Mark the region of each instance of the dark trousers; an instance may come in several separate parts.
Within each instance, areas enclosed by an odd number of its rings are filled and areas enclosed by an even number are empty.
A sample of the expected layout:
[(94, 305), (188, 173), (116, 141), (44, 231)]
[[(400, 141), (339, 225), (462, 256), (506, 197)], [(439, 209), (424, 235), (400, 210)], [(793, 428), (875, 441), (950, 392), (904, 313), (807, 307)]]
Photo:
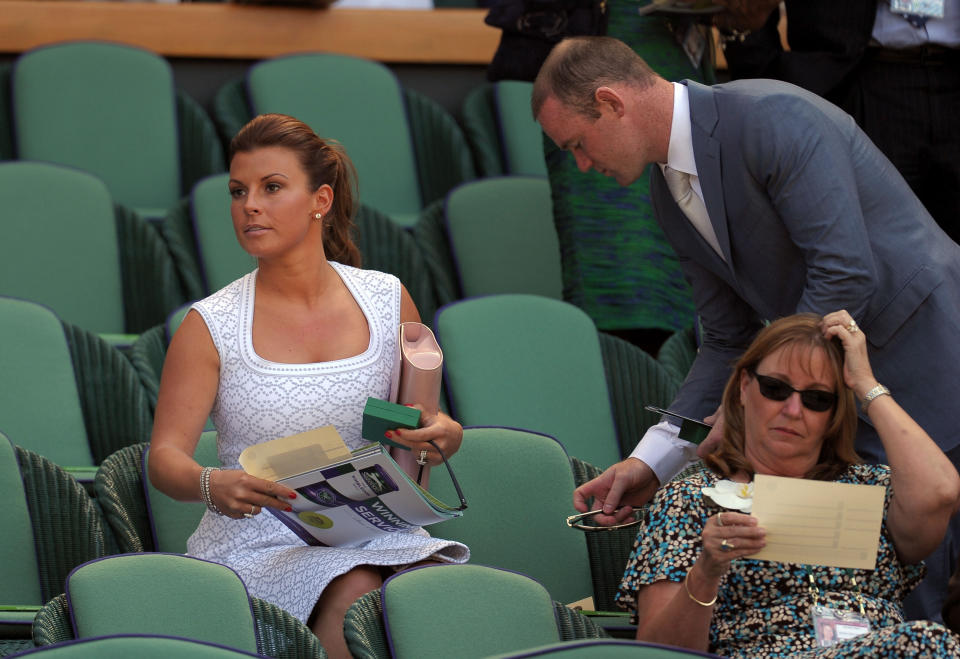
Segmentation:
[(848, 86), (835, 93), (834, 101), (853, 116), (864, 131), (900, 172), (936, 221), (954, 241), (960, 242), (960, 50), (929, 47), (899, 51), (871, 48), (849, 79)]

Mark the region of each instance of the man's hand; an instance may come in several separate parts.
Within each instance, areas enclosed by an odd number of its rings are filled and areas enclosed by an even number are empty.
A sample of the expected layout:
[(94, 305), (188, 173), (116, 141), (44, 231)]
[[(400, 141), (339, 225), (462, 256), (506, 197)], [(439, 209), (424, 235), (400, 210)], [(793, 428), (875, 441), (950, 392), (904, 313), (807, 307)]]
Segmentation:
[(730, 30), (758, 30), (764, 25), (772, 12), (779, 9), (779, 0), (715, 0), (717, 4), (725, 6), (727, 10), (714, 15), (714, 23), (719, 29)]
[(705, 423), (712, 425), (712, 428), (705, 439), (697, 448), (697, 455), (702, 459), (707, 455), (715, 451), (719, 446), (723, 436), (724, 420), (722, 407), (718, 407), (715, 413), (704, 418)]
[(576, 489), (573, 498), (574, 508), (580, 512), (586, 512), (591, 509), (588, 505), (592, 498), (594, 508), (601, 508), (604, 513), (594, 516), (595, 521), (602, 526), (608, 526), (622, 522), (630, 516), (632, 506), (640, 506), (650, 500), (660, 484), (652, 469), (645, 463), (635, 458), (629, 458), (611, 466), (599, 476)]

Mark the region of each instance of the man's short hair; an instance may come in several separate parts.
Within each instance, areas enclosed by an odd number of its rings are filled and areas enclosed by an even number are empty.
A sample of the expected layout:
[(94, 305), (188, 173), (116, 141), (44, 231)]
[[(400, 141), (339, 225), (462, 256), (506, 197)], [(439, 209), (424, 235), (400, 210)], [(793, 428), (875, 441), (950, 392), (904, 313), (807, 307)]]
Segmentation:
[(534, 117), (538, 117), (546, 98), (551, 95), (555, 96), (561, 103), (595, 119), (600, 116), (596, 108), (595, 92), (597, 88), (615, 83), (627, 83), (642, 89), (651, 86), (657, 76), (644, 60), (622, 41), (606, 36), (569, 37), (554, 47), (542, 66), (534, 83), (531, 104)]

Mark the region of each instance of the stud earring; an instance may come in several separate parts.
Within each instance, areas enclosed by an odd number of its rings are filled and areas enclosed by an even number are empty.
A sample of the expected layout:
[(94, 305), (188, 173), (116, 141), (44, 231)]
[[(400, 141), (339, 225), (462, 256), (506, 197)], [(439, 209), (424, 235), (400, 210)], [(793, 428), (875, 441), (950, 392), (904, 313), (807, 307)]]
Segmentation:
[(313, 216), (318, 220), (322, 220), (323, 215), (319, 212), (318, 212)]

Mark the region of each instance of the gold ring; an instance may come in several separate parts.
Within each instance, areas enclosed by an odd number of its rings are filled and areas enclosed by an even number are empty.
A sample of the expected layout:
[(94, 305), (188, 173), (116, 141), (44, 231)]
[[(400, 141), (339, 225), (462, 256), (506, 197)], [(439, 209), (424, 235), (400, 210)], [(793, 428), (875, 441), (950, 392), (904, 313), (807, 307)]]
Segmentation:
[(428, 452), (427, 449), (422, 449), (420, 453), (419, 457), (416, 462), (420, 465), (423, 466), (427, 465), (427, 456)]
[(857, 332), (858, 331), (858, 327), (855, 321), (851, 320), (849, 324), (845, 328), (852, 334)]
[(721, 541), (721, 551), (726, 552), (730, 552), (736, 548), (734, 544), (730, 543), (726, 538)]
[(722, 520), (722, 512), (719, 512), (716, 517), (718, 525), (719, 526), (723, 527), (725, 525), (724, 524)]

